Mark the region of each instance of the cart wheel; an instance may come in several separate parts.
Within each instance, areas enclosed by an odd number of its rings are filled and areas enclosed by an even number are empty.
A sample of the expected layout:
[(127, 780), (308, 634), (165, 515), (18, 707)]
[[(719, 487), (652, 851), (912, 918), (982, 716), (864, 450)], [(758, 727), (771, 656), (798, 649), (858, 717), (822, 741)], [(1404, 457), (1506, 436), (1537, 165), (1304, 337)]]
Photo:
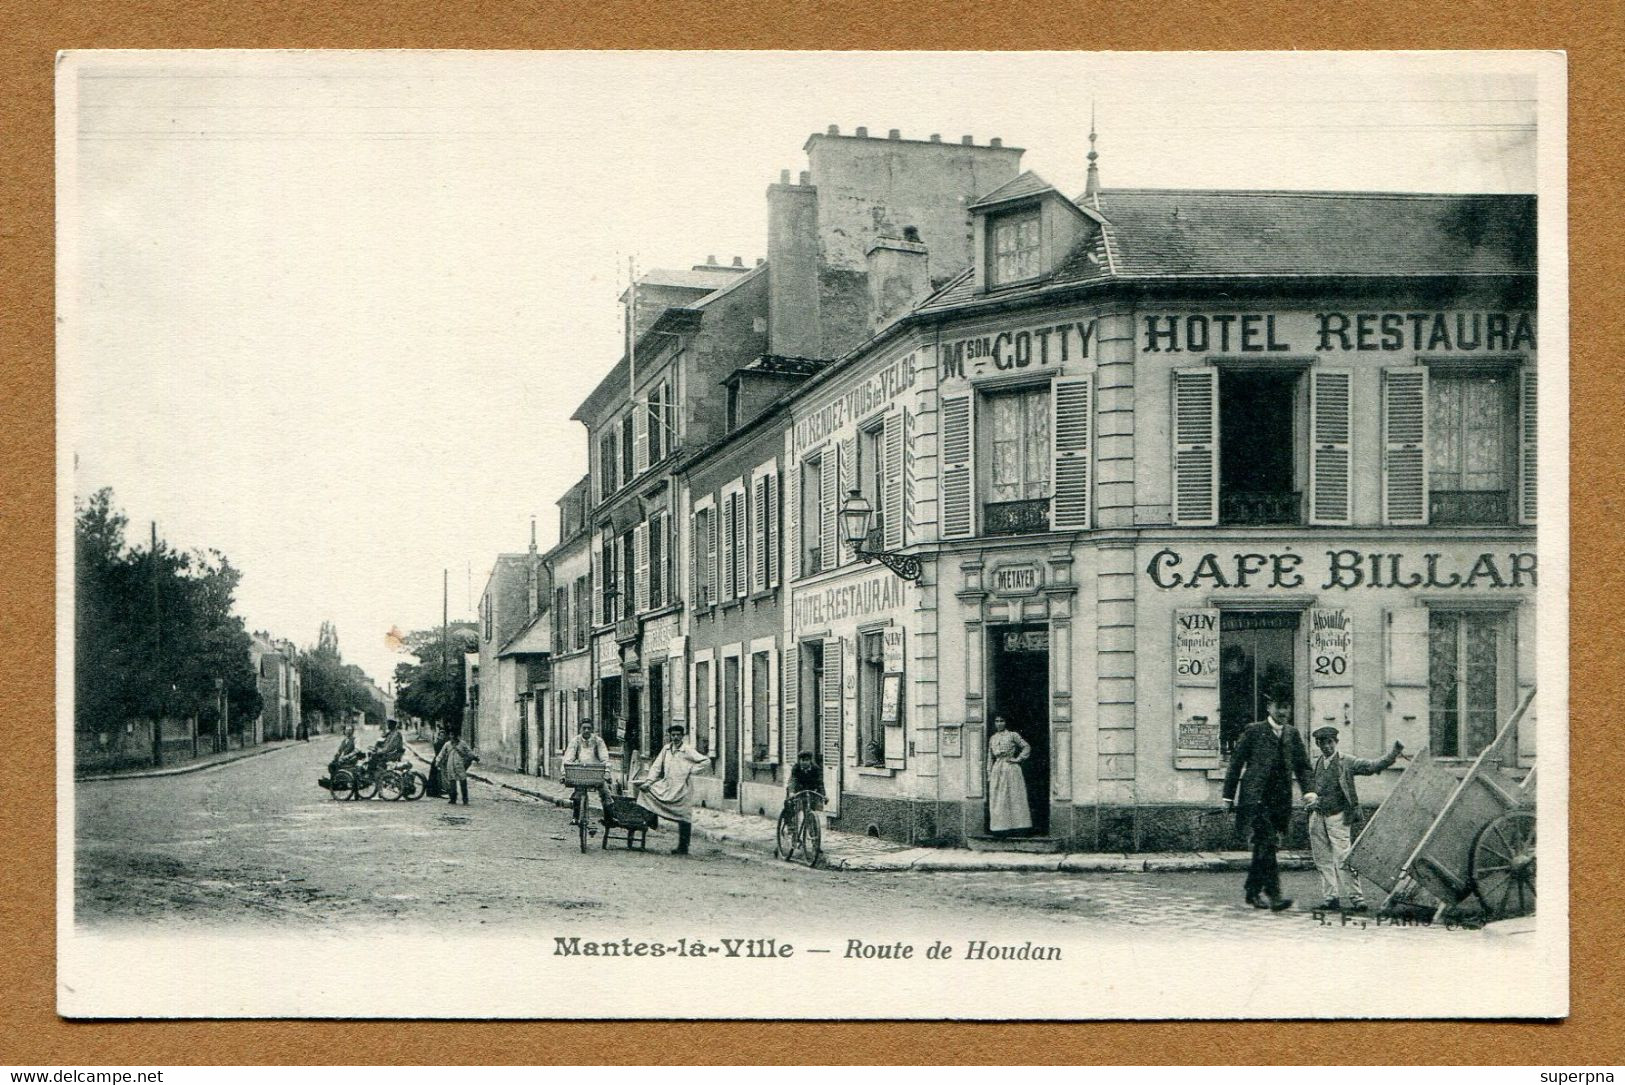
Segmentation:
[(1474, 890), (1487, 919), (1507, 918), (1531, 914), (1535, 908), (1536, 851), (1536, 819), (1533, 813), (1526, 811), (1511, 811), (1494, 819), (1480, 830), (1472, 847), (1469, 872)]

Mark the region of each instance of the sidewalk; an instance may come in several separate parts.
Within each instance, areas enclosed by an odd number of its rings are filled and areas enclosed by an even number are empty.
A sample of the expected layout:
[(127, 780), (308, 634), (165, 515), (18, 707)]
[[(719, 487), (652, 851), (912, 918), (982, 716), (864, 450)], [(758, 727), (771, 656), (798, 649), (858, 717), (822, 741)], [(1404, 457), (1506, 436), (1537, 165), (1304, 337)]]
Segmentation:
[(75, 777), (77, 783), (174, 776), (186, 774), (301, 745), (308, 746), (308, 742), (289, 739), (200, 757), (181, 763), (156, 767), (137, 768)]
[[(1084, 873), (1090, 872), (1123, 873), (1215, 871), (1246, 871), (1250, 856), (1246, 851), (1160, 853), (1100, 853), (1038, 854), (1019, 852), (976, 851), (960, 848), (923, 848), (825, 828), (823, 834), (823, 862), (829, 869), (872, 872), (925, 871), (1030, 871)], [(695, 807), (694, 832), (706, 840), (772, 856), (775, 848), (776, 822), (769, 818)], [(471, 778), (564, 807), (569, 805), (571, 791), (558, 782), (479, 762), (468, 772)], [(1313, 870), (1308, 853), (1283, 851), (1279, 856), (1282, 870)], [(428, 763), (430, 757), (428, 744), (408, 743), (411, 754)]]

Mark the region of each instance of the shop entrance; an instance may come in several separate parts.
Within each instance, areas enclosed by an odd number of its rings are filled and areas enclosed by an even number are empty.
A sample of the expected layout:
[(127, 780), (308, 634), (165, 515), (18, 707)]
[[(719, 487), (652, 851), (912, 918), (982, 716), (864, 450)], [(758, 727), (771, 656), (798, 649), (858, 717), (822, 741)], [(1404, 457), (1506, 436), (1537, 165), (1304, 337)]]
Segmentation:
[(1220, 614), (1220, 699), (1219, 703), (1221, 755), (1227, 757), (1247, 726), (1267, 717), (1266, 699), (1270, 693), (1281, 693), (1296, 707), (1296, 675), (1295, 652), (1300, 616), (1296, 611), (1224, 611)]
[(1050, 757), (1049, 682), (1049, 638), (1047, 625), (998, 625), (989, 627), (990, 692), (988, 716), (985, 726), (989, 739), (993, 733), (993, 719), (1001, 714), (1032, 750), (1022, 769), (1035, 836), (1048, 833)]
[(738, 656), (731, 656), (723, 659), (722, 704), (722, 720), (724, 743), (723, 770), (723, 798), (728, 800), (737, 799), (739, 790), (740, 768), (740, 660)]

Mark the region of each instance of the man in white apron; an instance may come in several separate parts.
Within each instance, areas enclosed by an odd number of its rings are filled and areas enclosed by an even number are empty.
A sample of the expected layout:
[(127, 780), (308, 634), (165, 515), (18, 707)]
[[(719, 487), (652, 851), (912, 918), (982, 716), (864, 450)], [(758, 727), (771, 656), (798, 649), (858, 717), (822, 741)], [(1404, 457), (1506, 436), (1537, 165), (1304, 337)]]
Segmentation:
[(667, 743), (634, 786), (638, 804), (657, 815), (676, 822), (678, 830), (678, 843), (672, 854), (689, 854), (692, 825), (690, 802), (692, 790), (691, 775), (702, 766), (710, 766), (711, 757), (688, 748), (684, 745), (685, 731), (682, 726), (671, 726), (667, 732)]

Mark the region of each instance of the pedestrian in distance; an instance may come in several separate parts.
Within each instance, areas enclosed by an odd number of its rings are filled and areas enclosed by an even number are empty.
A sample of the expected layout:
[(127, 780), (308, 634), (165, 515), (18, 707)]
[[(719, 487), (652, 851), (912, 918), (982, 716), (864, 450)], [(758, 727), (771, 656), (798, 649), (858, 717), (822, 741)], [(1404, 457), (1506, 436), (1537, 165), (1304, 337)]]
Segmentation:
[(667, 742), (642, 776), (633, 783), (637, 802), (652, 813), (676, 822), (679, 840), (672, 854), (689, 855), (692, 826), (690, 803), (692, 792), (691, 776), (700, 766), (709, 766), (713, 758), (685, 746), (685, 729), (675, 725), (667, 729)]
[(1312, 737), (1319, 751), (1312, 772), (1315, 799), (1309, 810), (1309, 835), (1313, 860), (1321, 880), (1324, 909), (1363, 913), (1367, 908), (1358, 874), (1343, 868), (1360, 824), (1360, 808), (1355, 776), (1376, 775), (1389, 768), (1402, 753), (1404, 747), (1397, 740), (1384, 758), (1369, 760), (1342, 756), (1338, 751), (1339, 732), (1335, 726), (1326, 725), (1314, 730)]
[(463, 804), (467, 805), (469, 801), (467, 772), (468, 766), (479, 759), (477, 753), (462, 740), (460, 729), (453, 728), (436, 761), (443, 787), (449, 798), (447, 803), (455, 805), (460, 791)]
[(1290, 828), (1292, 813), (1292, 783), (1296, 780), (1309, 806), (1315, 799), (1306, 747), (1301, 735), (1292, 727), (1292, 706), (1289, 695), (1278, 690), (1266, 696), (1266, 719), (1250, 724), (1232, 752), (1222, 791), (1224, 802), (1235, 807), (1237, 832), (1250, 833), (1252, 854), (1244, 890), (1244, 900), (1255, 908), (1285, 911), (1293, 902), (1281, 895), (1277, 853), (1281, 840)]
[(1033, 824), (1022, 764), (1031, 755), (1031, 747), (1015, 730), (1010, 729), (1004, 715), (996, 715), (993, 721), (994, 731), (988, 741), (989, 773), (988, 794), (989, 830), (996, 834), (1014, 833), (1031, 829)]

